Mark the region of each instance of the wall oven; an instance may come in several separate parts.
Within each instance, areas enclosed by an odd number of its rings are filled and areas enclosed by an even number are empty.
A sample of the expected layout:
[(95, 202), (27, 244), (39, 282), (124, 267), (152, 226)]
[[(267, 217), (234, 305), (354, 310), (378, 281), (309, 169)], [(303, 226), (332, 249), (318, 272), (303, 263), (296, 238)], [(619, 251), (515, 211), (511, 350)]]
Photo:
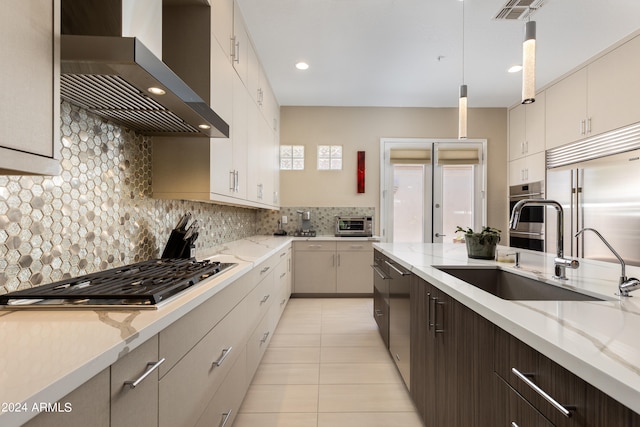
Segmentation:
[[(545, 208), (542, 206), (528, 206), (523, 208), (518, 225), (516, 230), (510, 230), (509, 239), (509, 246), (519, 248), (545, 252)], [(509, 215), (511, 215), (513, 208), (518, 201), (525, 199), (544, 199), (544, 181), (539, 181), (526, 184), (515, 185), (510, 187), (509, 196)]]

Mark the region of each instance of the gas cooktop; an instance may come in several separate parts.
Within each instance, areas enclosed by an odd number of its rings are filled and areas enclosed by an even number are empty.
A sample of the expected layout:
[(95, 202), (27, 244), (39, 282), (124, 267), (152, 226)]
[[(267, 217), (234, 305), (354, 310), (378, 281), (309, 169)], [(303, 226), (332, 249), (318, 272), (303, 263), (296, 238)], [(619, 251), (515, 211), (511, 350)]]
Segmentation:
[(166, 302), (170, 298), (202, 281), (233, 267), (237, 264), (205, 260), (200, 262), (193, 259), (170, 259), (154, 259), (85, 275), (10, 293), (0, 295), (0, 304), (8, 309), (39, 308), (62, 308), (113, 309), (117, 308), (138, 309), (156, 309), (160, 303)]

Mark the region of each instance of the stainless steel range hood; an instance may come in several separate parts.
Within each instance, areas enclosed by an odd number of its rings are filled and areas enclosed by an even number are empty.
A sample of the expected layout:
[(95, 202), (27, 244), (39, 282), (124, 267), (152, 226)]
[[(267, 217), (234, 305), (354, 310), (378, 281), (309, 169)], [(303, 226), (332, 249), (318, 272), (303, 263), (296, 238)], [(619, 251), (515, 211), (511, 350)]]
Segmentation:
[[(62, 98), (94, 113), (147, 135), (229, 137), (229, 126), (194, 91), (137, 39), (133, 37), (118, 37), (62, 35), (61, 40), (61, 94)], [(149, 92), (148, 88), (161, 88), (166, 94), (158, 95)]]

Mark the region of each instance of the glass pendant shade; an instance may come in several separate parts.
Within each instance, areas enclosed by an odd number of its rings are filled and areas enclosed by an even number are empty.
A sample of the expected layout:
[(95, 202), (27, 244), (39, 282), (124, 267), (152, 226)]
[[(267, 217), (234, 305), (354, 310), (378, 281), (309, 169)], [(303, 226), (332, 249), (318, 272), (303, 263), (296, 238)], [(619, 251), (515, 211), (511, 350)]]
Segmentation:
[(459, 139), (467, 139), (467, 85), (460, 85), (459, 108), (459, 112), (458, 135)]
[(525, 24), (525, 30), (523, 46), (523, 64), (522, 75), (523, 79), (522, 84), (522, 103), (527, 104), (535, 102), (535, 62), (536, 40), (536, 25), (535, 21), (530, 21)]

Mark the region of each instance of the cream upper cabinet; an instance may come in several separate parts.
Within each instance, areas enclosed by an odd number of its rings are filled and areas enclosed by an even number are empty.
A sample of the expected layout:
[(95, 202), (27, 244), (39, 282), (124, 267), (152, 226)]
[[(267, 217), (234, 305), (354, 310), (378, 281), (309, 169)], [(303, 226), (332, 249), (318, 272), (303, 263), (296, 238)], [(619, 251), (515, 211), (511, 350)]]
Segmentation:
[(582, 68), (573, 74), (558, 82), (546, 90), (546, 149), (553, 148), (586, 137), (588, 133), (587, 110), (587, 68)]
[(531, 104), (521, 104), (513, 108), (509, 112), (509, 159), (513, 160), (537, 153), (545, 149), (545, 103), (546, 95), (544, 91), (536, 95), (536, 101)]
[(546, 149), (559, 146), (621, 127), (640, 121), (640, 109), (636, 105), (640, 92), (640, 83), (638, 77), (640, 73), (640, 35), (623, 44), (547, 89), (546, 126)]
[(5, 0), (0, 3), (0, 59), (4, 65), (0, 85), (0, 174), (24, 174), (57, 175), (62, 171), (59, 161), (60, 138), (59, 133), (60, 109), (59, 74), (60, 6), (59, 0)]
[(640, 36), (638, 36), (588, 65), (588, 86), (587, 91), (588, 97), (587, 102), (591, 123), (591, 133), (598, 134), (640, 121), (640, 108), (637, 103), (640, 98)]
[(541, 181), (545, 180), (545, 152), (540, 152), (535, 154), (534, 154), (509, 162), (509, 185), (515, 185), (532, 182)]
[[(209, 50), (210, 56), (207, 60), (207, 67), (198, 65), (202, 62), (199, 58), (192, 66), (184, 63), (179, 67), (186, 76), (207, 69), (206, 83), (207, 89), (205, 99), (209, 99), (212, 107), (230, 126), (230, 138), (154, 138), (152, 178), (153, 197), (167, 199), (186, 199), (254, 207), (270, 208), (279, 207), (278, 153), (279, 135), (273, 128), (277, 123), (279, 108), (273, 96), (269, 94), (269, 113), (274, 116), (267, 124), (258, 104), (261, 86), (268, 85), (246, 32), (239, 9), (233, 6), (233, 2), (216, 0), (212, 4), (210, 15), (205, 16), (214, 28), (219, 20), (238, 23), (232, 27), (236, 36), (233, 52), (225, 49), (225, 44), (220, 42), (224, 31), (212, 28), (210, 37), (188, 38), (192, 46), (201, 45), (203, 51)], [(203, 15), (197, 7), (197, 18), (190, 21), (202, 26)], [(174, 41), (166, 44), (173, 49), (180, 49), (180, 45)], [(241, 62), (230, 62), (229, 52), (236, 54), (233, 59)], [(188, 81), (201, 81), (193, 77)], [(217, 16), (218, 9), (223, 16)], [(181, 57), (174, 54), (169, 57)]]
[(211, 23), (212, 32), (219, 45), (224, 52), (228, 61), (231, 61), (232, 49), (233, 25), (234, 1), (232, 0), (211, 0), (211, 10), (212, 14)]
[(232, 50), (231, 57), (234, 68), (244, 84), (247, 85), (250, 59), (249, 58), (249, 53), (250, 45), (248, 33), (247, 33), (243, 18), (237, 3), (234, 2), (233, 25)]

